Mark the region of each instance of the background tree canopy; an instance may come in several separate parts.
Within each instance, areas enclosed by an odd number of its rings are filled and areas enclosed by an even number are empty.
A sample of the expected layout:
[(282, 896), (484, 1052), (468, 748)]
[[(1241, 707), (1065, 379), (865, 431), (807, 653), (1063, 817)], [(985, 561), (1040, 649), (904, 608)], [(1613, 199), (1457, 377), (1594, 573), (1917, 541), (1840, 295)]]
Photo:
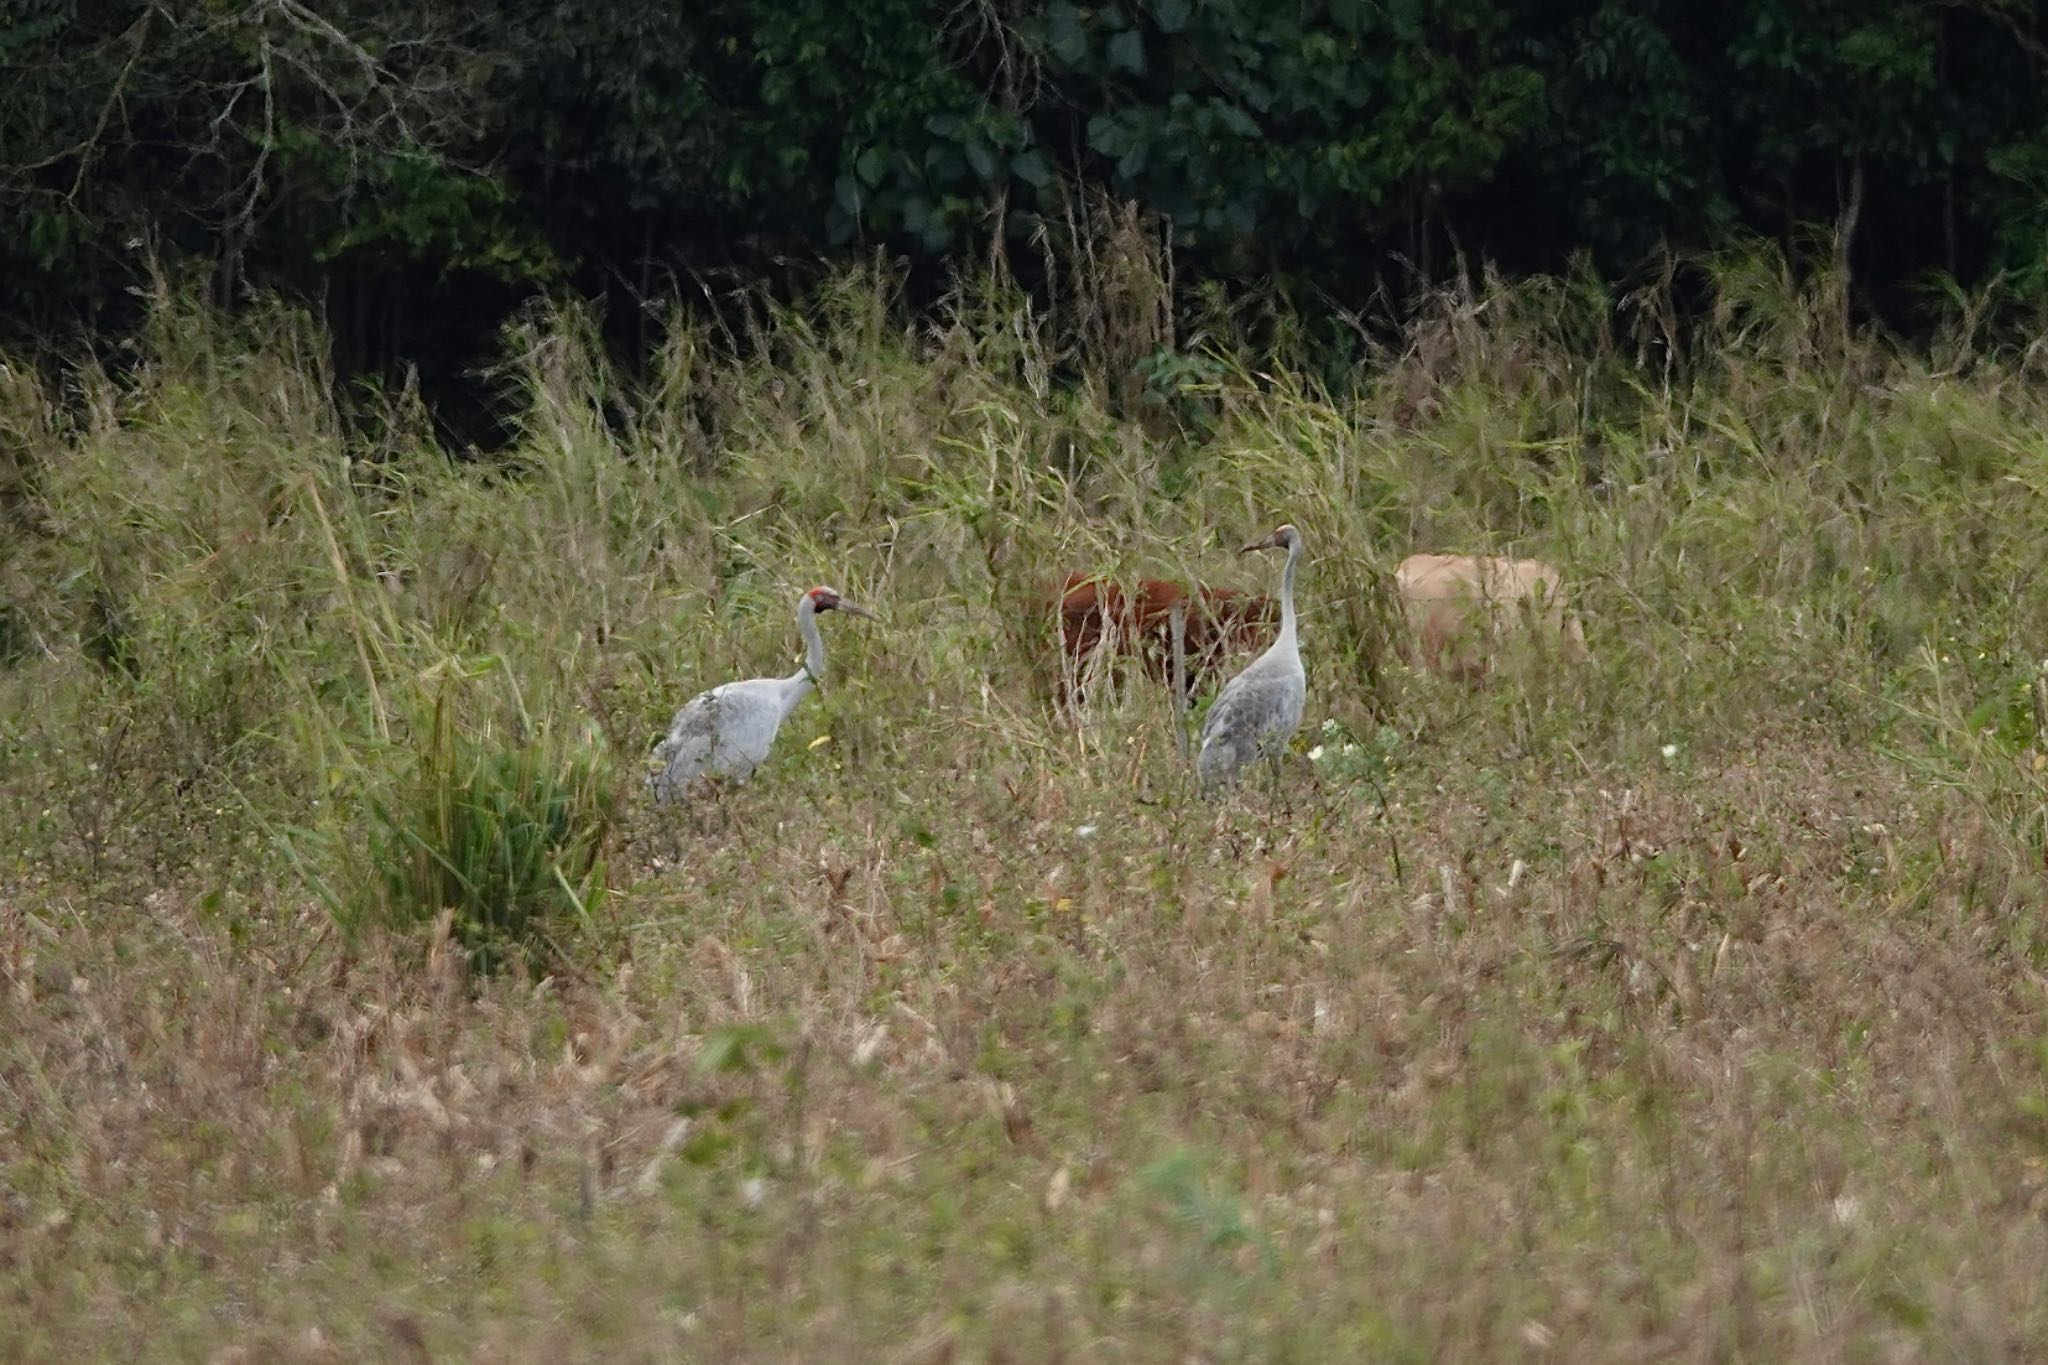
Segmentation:
[(0, 328), (43, 336), (120, 326), (131, 287), (152, 258), (205, 262), (224, 300), (261, 285), (322, 297), (349, 367), (459, 356), (533, 289), (560, 283), (628, 302), (670, 294), (676, 280), (732, 269), (754, 278), (794, 262), (885, 246), (934, 279), (951, 263), (1024, 241), (1095, 187), (1144, 204), (1170, 222), (1181, 279), (1268, 280), (1354, 305), (1382, 283), (1446, 270), (1454, 249), (1518, 270), (1555, 270), (1579, 250), (1616, 276), (1656, 249), (1713, 246), (1744, 230), (1794, 240), (1803, 224), (1835, 225), (1865, 304), (1906, 322), (1931, 282), (2001, 280), (2018, 300), (2048, 299), (2048, 178), (2039, 11), (2022, 0), (1728, 0), (1309, 0), (1280, 7), (1255, 0), (722, 0), (471, 6), (441, 0), (0, 0)]

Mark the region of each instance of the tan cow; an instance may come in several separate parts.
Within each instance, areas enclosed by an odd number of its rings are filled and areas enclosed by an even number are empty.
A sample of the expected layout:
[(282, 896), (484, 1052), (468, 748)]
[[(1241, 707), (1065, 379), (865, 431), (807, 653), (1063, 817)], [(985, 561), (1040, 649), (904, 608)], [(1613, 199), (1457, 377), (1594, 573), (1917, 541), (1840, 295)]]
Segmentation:
[(1483, 556), (1414, 554), (1396, 567), (1396, 587), (1408, 628), (1408, 659), (1444, 676), (1468, 681), (1491, 670), (1495, 650), (1511, 633), (1525, 628), (1561, 642), (1564, 655), (1576, 663), (1589, 657), (1580, 620), (1565, 613), (1562, 577), (1556, 568), (1539, 560)]

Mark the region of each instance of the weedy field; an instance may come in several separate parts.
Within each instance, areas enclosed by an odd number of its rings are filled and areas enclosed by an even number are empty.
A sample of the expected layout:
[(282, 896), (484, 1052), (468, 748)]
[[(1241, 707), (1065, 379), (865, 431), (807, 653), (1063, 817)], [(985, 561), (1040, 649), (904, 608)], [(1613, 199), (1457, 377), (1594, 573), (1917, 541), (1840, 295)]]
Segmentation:
[[(345, 422), (313, 323), (279, 307), (224, 320), (169, 290), (119, 368), (0, 369), (0, 1336), (9, 1360), (2009, 1360), (2048, 1353), (2047, 755), (2048, 389), (2037, 355), (1978, 345), (1963, 319), (1927, 349), (1844, 328), (1834, 293), (1761, 255), (1714, 264), (1712, 309), (1682, 338), (1654, 290), (1616, 316), (1583, 280), (1483, 286), (1430, 297), (1334, 391), (1302, 373), (1286, 314), (1247, 306), (1176, 323), (1136, 267), (1050, 314), (989, 285), (913, 325), (886, 279), (855, 274), (734, 334), (680, 321), (644, 381), (616, 376), (576, 312), (538, 312), (508, 336), (499, 378), (520, 430), (502, 453), (449, 453), (408, 393)], [(1207, 804), (1189, 792), (1166, 691), (1135, 676), (1056, 712), (1043, 592), (1070, 568), (1268, 588), (1275, 564), (1230, 553), (1283, 518), (1301, 525), (1309, 716), (1282, 785)], [(1531, 552), (1563, 566), (1595, 657), (1579, 670), (1533, 656), (1470, 688), (1411, 674), (1391, 653), (1385, 580), (1410, 549)], [(880, 621), (828, 620), (831, 670), (754, 781), (711, 807), (655, 812), (640, 785), (649, 743), (699, 687), (791, 668), (796, 593), (823, 581), (877, 609)]]

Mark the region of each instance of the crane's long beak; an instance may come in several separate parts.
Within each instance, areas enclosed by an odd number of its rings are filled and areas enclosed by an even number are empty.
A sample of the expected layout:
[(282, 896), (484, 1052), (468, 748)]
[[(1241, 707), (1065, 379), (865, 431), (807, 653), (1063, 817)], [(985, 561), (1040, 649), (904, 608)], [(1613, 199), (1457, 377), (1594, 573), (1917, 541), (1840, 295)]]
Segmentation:
[(1242, 547), (1240, 553), (1242, 554), (1260, 550), (1273, 548), (1277, 543), (1273, 534), (1269, 534)]
[(873, 612), (857, 604), (842, 598), (838, 603), (836, 609), (867, 619), (874, 620), (878, 619)]

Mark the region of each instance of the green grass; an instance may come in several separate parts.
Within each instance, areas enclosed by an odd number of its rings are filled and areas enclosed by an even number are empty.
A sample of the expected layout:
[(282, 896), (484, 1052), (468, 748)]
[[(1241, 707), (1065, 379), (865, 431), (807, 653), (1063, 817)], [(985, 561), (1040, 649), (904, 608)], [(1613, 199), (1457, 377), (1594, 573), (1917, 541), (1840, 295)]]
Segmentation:
[(436, 681), (434, 695), (395, 739), (397, 751), (386, 760), (403, 771), (399, 780), (367, 796), (368, 830), (362, 845), (342, 844), (340, 886), (321, 882), (318, 889), (341, 925), (357, 937), (367, 928), (444, 932), (465, 949), (470, 965), (490, 971), (515, 958), (532, 967), (567, 961), (574, 936), (588, 927), (606, 889), (601, 850), (618, 791), (602, 746), (565, 743), (549, 735), (520, 739), (498, 735), (488, 724), (471, 732), (459, 714), (463, 686), (473, 681), (456, 665)]
[[(504, 458), (455, 459), (402, 398), (367, 435), (342, 422), (306, 321), (281, 309), (230, 320), (166, 297), (132, 373), (0, 374), (0, 822), (0, 1334), (13, 1358), (636, 1360), (2008, 1359), (2048, 1350), (2048, 930), (2043, 929), (2048, 395), (2027, 355), (1842, 333), (1832, 297), (1760, 256), (1715, 265), (1719, 303), (1679, 364), (1610, 322), (1581, 280), (1420, 299), (1407, 332), (1336, 396), (1293, 376), (1282, 329), (1253, 346), (1220, 314), (1198, 359), (1154, 356), (1102, 297), (1041, 313), (988, 286), (916, 329), (867, 275), (763, 320), (745, 345), (682, 322), (643, 383), (611, 373), (575, 312), (534, 318), (506, 338), (523, 428)], [(1055, 713), (1040, 596), (1069, 568), (1269, 587), (1269, 568), (1229, 552), (1283, 518), (1301, 525), (1310, 710), (1284, 799), (1194, 800), (1163, 691), (1134, 678), (1076, 718)], [(1469, 690), (1411, 674), (1394, 659), (1385, 581), (1412, 549), (1537, 553), (1563, 567), (1595, 658), (1576, 672), (1532, 660)], [(635, 759), (699, 687), (789, 669), (796, 593), (824, 581), (881, 611), (878, 623), (827, 621), (830, 681), (789, 720), (772, 760), (714, 811), (655, 812)], [(448, 939), (507, 972), (448, 972)]]

